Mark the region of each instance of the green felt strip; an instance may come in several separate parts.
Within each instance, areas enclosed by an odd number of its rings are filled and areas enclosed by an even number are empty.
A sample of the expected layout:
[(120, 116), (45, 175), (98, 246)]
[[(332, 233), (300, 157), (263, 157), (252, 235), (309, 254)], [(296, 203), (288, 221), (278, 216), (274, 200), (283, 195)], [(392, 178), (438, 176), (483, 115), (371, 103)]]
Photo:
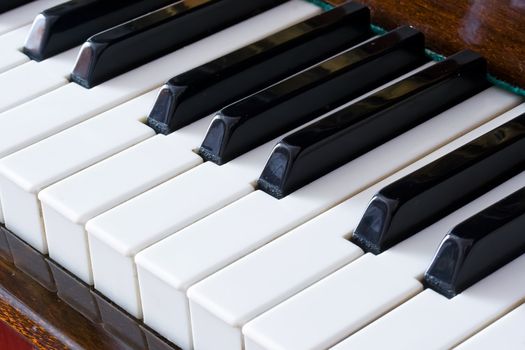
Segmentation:
[(306, 1), (311, 3), (322, 8), (325, 12), (326, 11), (330, 10), (334, 8), (334, 6), (325, 2), (326, 1), (318, 0), (306, 0)]
[(501, 80), (490, 74), (488, 74), (487, 77), (490, 82), (496, 86), (521, 96), (525, 96), (525, 89), (521, 88), (522, 87), (515, 86), (505, 81)]

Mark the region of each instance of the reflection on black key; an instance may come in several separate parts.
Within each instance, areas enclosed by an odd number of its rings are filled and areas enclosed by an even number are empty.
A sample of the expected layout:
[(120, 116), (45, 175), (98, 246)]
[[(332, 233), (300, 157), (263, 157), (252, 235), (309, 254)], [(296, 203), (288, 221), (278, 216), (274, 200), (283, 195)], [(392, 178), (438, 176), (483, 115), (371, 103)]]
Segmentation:
[[(425, 284), (433, 289), (449, 298), (453, 297), (519, 256), (525, 253), (525, 189), (521, 189), (506, 198), (475, 215), (453, 228), (446, 236), (442, 242), (429, 268), (425, 274)], [(523, 147), (521, 153), (525, 153)]]
[(158, 132), (167, 134), (221, 109), (221, 108), (333, 55), (371, 36), (369, 10), (365, 7), (352, 2), (293, 26), (215, 60), (173, 78), (161, 89), (156, 103), (148, 119), (148, 124)]
[(199, 152), (204, 159), (223, 164), (239, 155), (244, 153), (349, 101), (354, 98), (395, 78), (421, 65), (427, 60), (424, 51), (424, 37), (420, 32), (409, 27), (403, 27), (330, 59), (279, 83), (244, 99), (222, 110), (213, 120)]
[(167, 134), (219, 110), (227, 105), (264, 88), (337, 53), (349, 48), (353, 45), (366, 39), (371, 36), (369, 11), (366, 7), (353, 3), (349, 3), (290, 27), (268, 37), (173, 78), (163, 87), (148, 120), (148, 124), (159, 133)]
[(31, 2), (34, 0), (2, 0), (0, 3), (0, 13), (2, 13)]
[(89, 88), (148, 62), (225, 28), (273, 7), (285, 2), (285, 0), (184, 0), (91, 37), (83, 46), (70, 79)]
[(486, 70), (486, 62), (481, 56), (469, 51), (464, 51), (449, 58), (386, 88), (331, 115), (284, 138), (274, 149), (262, 173), (258, 183), (260, 189), (278, 198), (282, 198), (288, 194), (391, 139), (488, 87), (488, 83), (485, 78)]
[(484, 193), (489, 189), (516, 174), (525, 160), (525, 114), (495, 129), (382, 189), (372, 199), (351, 240), (366, 251), (377, 254), (423, 229)]
[(46, 10), (36, 17), (24, 47), (23, 52), (33, 59), (39, 61), (81, 44), (91, 36), (104, 30), (133, 19), (170, 4), (174, 0), (78, 0), (64, 3)]

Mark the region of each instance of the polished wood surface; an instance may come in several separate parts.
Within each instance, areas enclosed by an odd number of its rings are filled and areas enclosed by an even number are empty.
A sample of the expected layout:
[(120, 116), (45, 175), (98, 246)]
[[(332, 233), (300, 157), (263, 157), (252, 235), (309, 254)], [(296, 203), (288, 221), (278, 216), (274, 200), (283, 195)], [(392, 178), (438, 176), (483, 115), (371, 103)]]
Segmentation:
[[(525, 0), (370, 0), (355, 0), (370, 7), (372, 14), (372, 22), (386, 29), (391, 29), (401, 25), (410, 25), (422, 31), (426, 37), (427, 47), (440, 54), (449, 55), (465, 48), (469, 48), (481, 54), (488, 60), (490, 73), (497, 78), (525, 89)], [(332, 0), (334, 4), (341, 0)]]
[[(64, 349), (125, 350), (173, 350), (179, 348), (164, 340), (141, 323), (124, 312), (84, 284), (76, 279), (52, 261), (37, 252), (2, 227), (0, 231), (0, 320), (18, 333), (37, 349), (54, 350)], [(0, 349), (5, 349), (6, 344), (0, 343)]]

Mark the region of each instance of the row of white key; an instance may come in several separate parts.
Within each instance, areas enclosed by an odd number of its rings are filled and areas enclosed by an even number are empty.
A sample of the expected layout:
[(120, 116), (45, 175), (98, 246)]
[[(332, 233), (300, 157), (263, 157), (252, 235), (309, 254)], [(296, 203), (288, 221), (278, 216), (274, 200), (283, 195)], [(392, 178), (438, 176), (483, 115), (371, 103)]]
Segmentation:
[[(37, 196), (43, 185), (48, 187), (51, 183), (44, 173), (44, 178), (38, 178), (38, 174), (19, 173), (11, 168), (28, 167), (27, 163), (39, 158), (39, 148), (37, 142), (63, 130), (67, 135), (71, 132), (68, 128), (93, 117), (124, 102), (159, 86), (172, 76), (214, 59), (234, 50), (319, 13), (320, 9), (316, 6), (300, 0), (293, 0), (260, 15), (229, 28), (88, 90), (74, 83), (70, 83), (47, 94), (0, 114), (0, 157), (5, 157), (0, 163), (0, 190), (2, 194), (3, 213), (7, 228), (11, 230), (42, 252), (47, 251)], [(61, 136), (68, 139), (67, 143), (58, 142), (48, 147), (58, 150), (62, 145), (62, 151), (52, 154), (46, 154), (47, 157), (60, 158), (61, 153), (68, 153), (76, 147), (82, 155), (82, 144), (76, 146), (74, 137)], [(86, 167), (101, 159), (100, 154), (90, 154), (94, 159), (85, 159), (69, 169), (69, 173), (63, 173), (62, 178)], [(17, 162), (19, 155), (6, 156), (33, 144), (32, 151), (26, 151)], [(112, 154), (111, 140), (107, 140), (108, 148), (102, 150), (106, 157)], [(142, 114), (137, 119), (144, 119), (146, 115)], [(37, 182), (31, 181), (36, 174)], [(99, 147), (93, 153), (100, 152)], [(134, 123), (136, 118), (129, 118)], [(33, 151), (36, 157), (30, 156)], [(113, 153), (120, 151), (118, 147)], [(23, 217), (17, 213), (24, 213)], [(128, 128), (123, 125), (121, 129)], [(58, 174), (64, 169), (60, 168)]]
[[(426, 290), (333, 348), (335, 350), (364, 349), (379, 349), (383, 348), (405, 350), (426, 349), (433, 350), (450, 348), (460, 344), (525, 301), (525, 254), (524, 254), (453, 298), (449, 299), (431, 290)], [(515, 184), (509, 192), (506, 187), (502, 192), (510, 193), (525, 185), (525, 173), (503, 185)], [(505, 341), (500, 347), (507, 349)]]
[[(369, 254), (346, 266), (321, 281), (247, 324), (243, 330), (246, 339), (246, 349), (313, 349), (329, 347), (357, 331), (423, 290), (423, 287), (419, 280), (430, 263), (440, 241), (449, 230), (460, 222), (525, 185), (525, 172), (505, 183), (380, 255), (376, 256)], [(399, 341), (381, 336), (383, 329), (375, 334), (359, 337), (359, 346), (355, 346), (352, 336), (348, 339), (348, 345), (340, 348), (357, 349), (367, 348), (432, 349), (447, 348), (455, 344), (446, 343), (453, 338), (453, 332), (435, 328), (431, 329), (440, 340), (430, 339), (423, 341), (426, 336), (430, 336), (430, 328), (425, 334), (420, 328), (418, 317), (414, 317), (413, 324), (404, 324), (398, 328), (405, 327), (405, 331), (398, 333)], [(467, 291), (451, 301), (460, 300), (471, 293)], [(432, 319), (434, 311), (419, 311)], [(442, 312), (442, 318), (436, 321), (444, 324), (447, 312)], [(461, 325), (456, 323), (456, 334), (464, 330)], [(447, 299), (432, 291), (427, 293), (435, 294), (437, 299)], [(387, 332), (394, 338), (395, 330)], [(469, 330), (464, 336), (471, 335), (473, 330)], [(525, 289), (521, 289), (521, 295), (525, 296)], [(506, 300), (512, 305), (514, 298)], [(202, 311), (198, 310), (197, 318)], [(450, 306), (448, 312), (454, 307)]]
[[(188, 172), (176, 177), (141, 195), (88, 221), (85, 234), (80, 228), (75, 232), (89, 236), (76, 241), (85, 241), (84, 245), (76, 248), (86, 252), (89, 241), (91, 259), (82, 261), (78, 258), (80, 254), (70, 254), (77, 257), (74, 261), (61, 261), (66, 267), (76, 271), (82, 269), (87, 274), (92, 267), (95, 287), (102, 292), (117, 301), (119, 305), (138, 318), (141, 314), (140, 301), (134, 263), (134, 255), (150, 245), (188, 226), (254, 191), (254, 184), (263, 168), (268, 154), (278, 139), (275, 139), (241, 156), (222, 166), (218, 166), (213, 163), (205, 163)], [(84, 196), (80, 194), (96, 190), (101, 179), (112, 175), (117, 179), (135, 171), (140, 165), (139, 158), (144, 146), (138, 145), (129, 153), (125, 153), (129, 158), (125, 160), (119, 159), (120, 155), (86, 170), (86, 176), (90, 178), (89, 184), (93, 187), (86, 187), (86, 182), (79, 182), (75, 175), (66, 181), (76, 181), (70, 185), (79, 189), (75, 201), (80, 202)], [(54, 199), (64, 198), (66, 190), (60, 183), (42, 192), (44, 218), (47, 209)], [(315, 204), (317, 213), (329, 207), (329, 203), (321, 201)], [(46, 231), (46, 235), (69, 235), (68, 231)], [(107, 208), (108, 201), (103, 203), (97, 201), (97, 211)], [(306, 211), (301, 223), (311, 217), (314, 213)], [(143, 186), (144, 179), (138, 177), (134, 186)], [(69, 204), (53, 205), (53, 211)], [(71, 245), (63, 244), (61, 250), (71, 249)], [(112, 165), (117, 162), (124, 166), (118, 168)], [(110, 270), (105, 267), (109, 263), (115, 268)], [(128, 218), (142, 217), (139, 222)], [(63, 237), (55, 240), (57, 243), (64, 242)], [(151, 177), (158, 171), (152, 167)], [(130, 189), (130, 194), (135, 194), (133, 185)], [(115, 274), (119, 276), (119, 282), (115, 283)], [(51, 228), (52, 223), (46, 223), (46, 228)], [(205, 137), (203, 132), (198, 142)], [(393, 84), (397, 79), (388, 83)]]
[[(242, 327), (250, 320), (356, 258), (362, 254), (361, 250), (347, 241), (356, 226), (373, 195), (388, 184), (444, 155), (521, 113), (525, 112), (525, 104), (505, 114), (450, 143), (355, 196), (300, 227), (197, 284), (188, 290), (192, 314), (194, 309), (199, 309), (198, 313), (202, 316), (204, 309), (223, 322), (222, 328), (235, 328), (239, 336)], [(364, 265), (370, 270), (378, 271), (385, 269), (383, 274), (388, 275), (388, 266), (394, 266), (395, 270), (406, 272), (409, 276), (399, 276), (398, 272), (388, 276), (407, 283), (397, 284), (403, 291), (402, 295), (408, 295), (420, 284), (412, 281), (420, 272), (404, 271), (406, 263), (388, 257), (405, 247), (401, 245), (382, 255), (380, 259)], [(222, 339), (212, 339), (213, 334), (221, 334), (200, 319), (192, 317), (192, 325), (196, 336), (220, 344)], [(177, 265), (164, 263), (162, 273), (176, 275), (181, 268)], [(430, 249), (427, 255), (432, 255), (443, 234), (438, 233), (427, 245)], [(313, 333), (302, 329), (298, 329), (308, 335), (303, 337), (306, 344), (309, 335), (323, 337), (321, 330)], [(163, 286), (142, 283), (149, 292)], [(412, 247), (402, 250), (406, 257), (411, 255)], [(312, 341), (311, 348), (322, 347), (327, 344), (317, 344)], [(422, 270), (428, 262), (423, 260), (423, 266), (413, 265)], [(153, 296), (142, 294), (143, 300)], [(298, 348), (309, 348), (308, 346), (294, 345)], [(159, 312), (149, 309), (156, 317)], [(350, 322), (353, 317), (348, 316), (346, 320)], [(330, 323), (323, 319), (324, 326)], [(155, 274), (161, 269), (157, 265)], [(234, 348), (228, 343), (227, 348)], [(371, 307), (369, 313), (374, 314)], [(471, 103), (470, 110), (474, 110)]]
[[(135, 111), (134, 101), (124, 105), (27, 148), (0, 162), (0, 172), (13, 181), (20, 179), (29, 184), (24, 190), (38, 196), (42, 203), (42, 210), (45, 221), (45, 235), (32, 235), (33, 239), (45, 246), (47, 240), (50, 256), (88, 283), (93, 283), (90, 259), (86, 254), (88, 250), (87, 234), (83, 228), (90, 219), (163, 182), (202, 163), (202, 159), (192, 151), (200, 145), (212, 117), (205, 118), (167, 136), (159, 135), (72, 176), (74, 172), (110, 153), (120, 151), (110, 133), (106, 134), (107, 142), (91, 140), (89, 145), (79, 145), (76, 140), (83, 134), (89, 135), (104, 127), (111, 128), (110, 120), (124, 120), (118, 115), (125, 113), (134, 122), (143, 116), (141, 107)], [(167, 214), (152, 213), (156, 218), (155, 224), (145, 221), (145, 228), (134, 227), (134, 231), (127, 229), (120, 245), (124, 254), (135, 249), (132, 245), (144, 245), (143, 240), (152, 240), (141, 232), (156, 226), (162, 234), (171, 233), (255, 190), (251, 184), (255, 181), (275, 141), (272, 141), (222, 167), (209, 163), (204, 164), (188, 174), (172, 180), (156, 190), (162, 198), (171, 197)], [(40, 213), (36, 205), (32, 211), (24, 210), (24, 217), (20, 217), (19, 222), (30, 223), (25, 216), (29, 214), (33, 220), (31, 232), (38, 233), (37, 228), (42, 226)], [(118, 135), (129, 142), (136, 139), (122, 125)], [(149, 199), (144, 208), (137, 209), (144, 216), (145, 210), (159, 208), (153, 202), (157, 199)], [(46, 164), (47, 172), (34, 172), (35, 164)], [(178, 221), (174, 221), (171, 214), (174, 208), (184, 207), (184, 212), (177, 211)], [(133, 242), (128, 235), (136, 231), (140, 242)], [(10, 198), (25, 197), (24, 193), (14, 191)], [(190, 201), (178, 192), (193, 194)], [(15, 220), (8, 220), (6, 224), (11, 225)], [(85, 161), (89, 154), (91, 163)], [(73, 152), (82, 156), (72, 157)], [(117, 243), (118, 237), (110, 240)], [(51, 185), (68, 176), (65, 180)], [(193, 196), (197, 193), (204, 197)]]
[[(276, 199), (260, 191), (255, 192), (138, 254), (136, 259), (138, 270), (145, 322), (152, 325), (165, 336), (187, 344), (192, 339), (187, 295), (187, 289), (192, 285), (349, 197), (361, 191), (391, 173), (407, 165), (465, 132), (515, 106), (521, 99), (496, 89), (492, 88), (438, 116), (405, 134), (346, 165), (281, 200)], [(234, 313), (230, 310), (224, 314), (223, 328), (237, 335), (231, 338), (235, 341), (226, 348), (241, 348), (240, 326), (261, 311), (249, 309)], [(341, 265), (340, 259), (347, 262), (357, 254), (342, 247), (345, 253), (334, 259)], [(97, 265), (97, 247), (91, 246), (93, 263)], [(164, 306), (162, 310), (172, 307), (169, 312), (161, 312), (155, 307), (160, 301)], [(117, 274), (106, 269), (105, 275), (109, 285), (110, 274)], [(264, 301), (264, 307), (270, 307), (276, 300)], [(120, 290), (118, 295), (112, 296), (122, 300), (124, 291)], [(308, 271), (297, 272), (300, 277)], [(330, 266), (321, 268), (330, 271)], [(95, 271), (95, 282), (97, 282), (97, 271)], [(222, 306), (214, 309), (225, 310)], [(221, 291), (230, 290), (225, 287)], [(484, 108), (478, 109), (481, 104)], [(347, 243), (346, 248), (352, 245)]]

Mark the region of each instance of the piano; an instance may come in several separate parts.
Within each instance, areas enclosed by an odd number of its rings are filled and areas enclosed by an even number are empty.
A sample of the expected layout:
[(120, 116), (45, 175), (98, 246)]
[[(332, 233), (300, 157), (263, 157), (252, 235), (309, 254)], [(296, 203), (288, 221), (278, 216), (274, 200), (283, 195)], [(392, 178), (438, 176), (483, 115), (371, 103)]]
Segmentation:
[(521, 349), (525, 348), (525, 154), (525, 0), (448, 1), (320, 0), (4, 0), (0, 5), (0, 349), (279, 350), (326, 349)]

